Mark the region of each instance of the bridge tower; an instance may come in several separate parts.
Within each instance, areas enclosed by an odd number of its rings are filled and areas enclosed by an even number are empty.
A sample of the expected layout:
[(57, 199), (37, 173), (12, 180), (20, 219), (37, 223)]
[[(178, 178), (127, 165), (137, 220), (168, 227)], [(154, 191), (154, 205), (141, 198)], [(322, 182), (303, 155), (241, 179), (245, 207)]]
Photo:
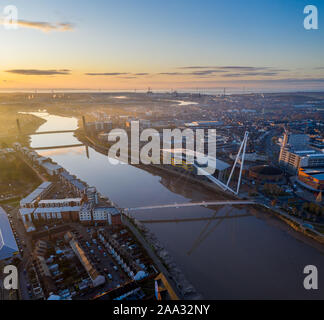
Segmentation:
[(21, 135), (22, 134), (21, 129), (20, 123), (19, 119), (16, 119), (16, 122), (19, 135)]
[(83, 128), (85, 133), (87, 133), (87, 129), (86, 124), (85, 116), (82, 116)]
[[(246, 149), (247, 144), (248, 140), (249, 132), (245, 132), (244, 138), (241, 145), (238, 153), (233, 166), (229, 177), (227, 182), (225, 190), (229, 190), (235, 194), (238, 195), (239, 193), (241, 182), (242, 173), (244, 164)], [(239, 161), (240, 165), (240, 169), (239, 176), (238, 180), (237, 187), (236, 191), (232, 190), (229, 186), (232, 176), (235, 170), (236, 166)]]

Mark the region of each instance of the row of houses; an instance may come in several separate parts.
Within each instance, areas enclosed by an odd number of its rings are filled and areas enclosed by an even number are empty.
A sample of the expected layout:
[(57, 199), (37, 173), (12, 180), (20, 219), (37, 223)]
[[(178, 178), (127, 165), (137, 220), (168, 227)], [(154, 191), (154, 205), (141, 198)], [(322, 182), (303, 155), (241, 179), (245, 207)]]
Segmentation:
[(70, 242), (69, 243), (74, 253), (78, 258), (80, 262), (83, 266), (88, 274), (88, 275), (92, 282), (93, 287), (96, 287), (101, 285), (105, 283), (106, 281), (105, 277), (102, 275), (100, 273), (96, 267), (91, 261), (91, 260), (82, 246), (79, 242), (70, 231), (65, 235), (65, 239)]
[(50, 176), (55, 176), (59, 174), (64, 171), (63, 167), (55, 163), (49, 158), (44, 157), (40, 156), (37, 152), (26, 147), (21, 147), (23, 146), (19, 143), (14, 143), (14, 148), (15, 150), (20, 152), (27, 158), (32, 162), (43, 168)]
[[(42, 197), (48, 189), (44, 189), (44, 184), (43, 184), (21, 201), (20, 214), (27, 230), (34, 231), (31, 225), (32, 221), (51, 220), (56, 220), (54, 219), (62, 220), (66, 222), (80, 222), (88, 224), (92, 222), (99, 223), (107, 223), (110, 225), (117, 225), (122, 224), (119, 210), (114, 207), (104, 206), (96, 206), (96, 204), (87, 198), (86, 194), (81, 198), (49, 199), (43, 199)], [(90, 188), (92, 192), (94, 188)], [(47, 186), (50, 188), (51, 184)]]
[(70, 173), (65, 170), (63, 170), (63, 171), (59, 173), (58, 177), (61, 183), (65, 185), (71, 190), (75, 193), (78, 194), (81, 198), (85, 193), (88, 188), (89, 188), (87, 184), (80, 180), (75, 176), (70, 174)]
[(78, 179), (76, 176), (72, 175), (62, 167), (52, 162), (49, 158), (41, 157), (34, 151), (26, 147), (22, 147), (19, 143), (14, 143), (15, 150), (20, 152), (31, 161), (44, 169), (49, 174), (56, 177), (59, 183), (65, 186), (77, 196), (76, 198), (52, 199), (50, 194), (55, 184), (50, 182), (44, 182), (30, 194), (20, 202), (20, 214), (28, 232), (36, 230), (32, 222), (34, 221), (59, 219), (67, 222), (98, 223), (107, 223), (111, 225), (122, 224), (120, 213), (115, 207), (110, 207), (106, 201), (100, 203), (99, 199), (99, 195), (95, 187), (90, 187), (84, 182)]
[(0, 149), (0, 157), (4, 156), (8, 154), (14, 153), (15, 150), (11, 148), (3, 148), (5, 149)]
[(101, 241), (103, 245), (114, 258), (129, 277), (134, 280), (140, 280), (148, 276), (150, 272), (148, 266), (152, 266), (152, 261), (142, 249), (135, 242), (131, 236), (126, 229), (124, 229), (114, 234), (109, 234), (106, 230), (102, 229), (98, 231), (98, 236)]
[(35, 231), (34, 222), (45, 220), (62, 220), (65, 222), (80, 222), (86, 224), (97, 223), (113, 225), (118, 225), (122, 224), (120, 211), (114, 207), (109, 206), (107, 202), (99, 202), (99, 195), (95, 187), (89, 187), (84, 183), (65, 171), (58, 175), (61, 181), (74, 191), (79, 196), (74, 198), (52, 199), (50, 194), (54, 186), (52, 182), (44, 182), (30, 194), (20, 201), (20, 209), (19, 211), (27, 232)]

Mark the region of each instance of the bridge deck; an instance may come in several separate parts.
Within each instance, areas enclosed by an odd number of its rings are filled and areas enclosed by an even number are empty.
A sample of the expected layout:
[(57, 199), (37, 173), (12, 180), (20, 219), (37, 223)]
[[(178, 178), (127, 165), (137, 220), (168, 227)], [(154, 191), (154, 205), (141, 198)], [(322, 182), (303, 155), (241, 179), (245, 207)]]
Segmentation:
[(48, 134), (65, 133), (71, 133), (77, 131), (75, 130), (58, 130), (56, 131), (45, 131), (30, 133), (21, 133), (24, 135), (41, 135)]
[(68, 145), (58, 146), (42, 147), (38, 147), (30, 148), (33, 150), (45, 150), (56, 149), (60, 149), (76, 147), (84, 146), (84, 144), (74, 144), (72, 145)]
[(179, 203), (171, 204), (161, 205), (132, 208), (125, 208), (126, 211), (130, 211), (149, 210), (153, 209), (172, 208), (188, 207), (197, 206), (206, 206), (229, 205), (251, 205), (256, 203), (255, 201), (243, 200), (234, 200), (232, 201), (206, 201), (194, 203), (185, 203), (177, 204)]

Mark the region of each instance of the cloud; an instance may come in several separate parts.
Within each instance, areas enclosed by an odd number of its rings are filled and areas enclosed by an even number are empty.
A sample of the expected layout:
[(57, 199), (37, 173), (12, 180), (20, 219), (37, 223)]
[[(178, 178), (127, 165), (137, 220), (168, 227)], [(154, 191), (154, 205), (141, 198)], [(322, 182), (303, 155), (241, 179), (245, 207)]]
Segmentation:
[(191, 72), (184, 73), (184, 75), (198, 76), (203, 77), (213, 76), (214, 75), (223, 73), (222, 77), (243, 77), (248, 76), (246, 77), (253, 76), (272, 76), (276, 75), (281, 72), (290, 71), (286, 69), (281, 69), (270, 67), (241, 66), (233, 66), (192, 66), (178, 67), (178, 69), (187, 70), (191, 70)]
[(206, 75), (211, 75), (211, 74), (224, 72), (223, 70), (213, 69), (209, 69), (205, 70), (202, 70), (189, 73), (186, 74), (193, 75), (199, 75), (197, 76)]
[[(54, 23), (46, 22), (36, 21), (18, 20), (17, 23), (18, 27), (25, 28), (36, 29), (45, 32), (57, 31), (62, 32), (70, 31), (74, 30), (74, 25), (70, 23), (64, 22)], [(1, 20), (1, 24), (5, 23)]]
[(133, 79), (139, 76), (146, 76), (151, 74), (149, 73), (143, 72), (139, 73), (123, 72), (87, 72), (89, 73), (85, 73), (85, 75), (90, 76), (121, 76), (118, 78), (129, 79)]
[(264, 81), (273, 82), (277, 82), (294, 83), (322, 83), (324, 82), (324, 78), (286, 78), (282, 79), (273, 79), (263, 80)]
[(183, 75), (187, 73), (173, 72), (162, 72), (164, 73), (159, 73), (159, 75), (167, 75), (172, 76)]
[[(268, 84), (273, 84), (271, 83), (278, 84), (324, 84), (324, 78), (279, 78), (275, 79), (232, 79), (225, 82), (231, 83), (246, 84), (261, 84), (259, 83)], [(206, 81), (203, 83), (208, 84), (213, 84), (224, 83), (224, 80), (220, 81), (219, 80), (215, 81)]]
[(69, 75), (71, 72), (72, 71), (67, 69), (53, 70), (47, 70), (29, 69), (15, 69), (11, 70), (7, 70), (6, 72), (11, 73), (23, 75)]
[(231, 70), (250, 71), (258, 71), (270, 69), (269, 67), (259, 67), (243, 66), (222, 66), (224, 67), (220, 67), (220, 69)]
[(244, 73), (230, 73), (222, 75), (224, 77), (240, 77), (257, 76), (274, 76), (279, 74), (276, 72), (246, 72)]
[(119, 78), (129, 79), (133, 79), (140, 76), (168, 76), (173, 77), (182, 76), (186, 77), (207, 78), (211, 78), (214, 76), (219, 75), (230, 78), (239, 77), (264, 76), (275, 76), (281, 72), (290, 71), (285, 69), (278, 69), (271, 67), (264, 67), (242, 66), (187, 66), (185, 67), (181, 67), (175, 68), (183, 70), (166, 72), (154, 73), (141, 72), (137, 73), (127, 72), (91, 72), (85, 73), (85, 75), (92, 76), (120, 76)]
[(201, 72), (207, 69), (211, 72), (219, 72), (240, 71), (251, 71), (264, 71), (269, 70), (277, 72), (286, 71), (290, 71), (286, 69), (278, 69), (271, 67), (265, 67), (245, 66), (187, 66), (185, 67), (178, 67), (178, 69), (189, 70), (200, 70)]
[(185, 69), (183, 70), (190, 69), (188, 70), (195, 69), (204, 69), (217, 68), (213, 66), (187, 66), (185, 67), (179, 67), (176, 69)]
[(217, 70), (218, 71), (230, 69), (231, 70), (263, 70), (268, 68), (266, 67), (260, 67), (242, 66), (187, 66), (185, 67), (178, 67), (178, 69), (190, 69), (188, 70), (195, 69), (193, 70), (198, 69), (202, 70), (205, 69), (211, 69), (215, 71)]
[(122, 77), (119, 77), (119, 79), (137, 79), (137, 77), (135, 76), (126, 76)]
[(123, 75), (127, 75), (130, 73), (120, 72), (114, 72), (112, 73), (85, 73), (85, 75), (92, 76), (116, 76)]

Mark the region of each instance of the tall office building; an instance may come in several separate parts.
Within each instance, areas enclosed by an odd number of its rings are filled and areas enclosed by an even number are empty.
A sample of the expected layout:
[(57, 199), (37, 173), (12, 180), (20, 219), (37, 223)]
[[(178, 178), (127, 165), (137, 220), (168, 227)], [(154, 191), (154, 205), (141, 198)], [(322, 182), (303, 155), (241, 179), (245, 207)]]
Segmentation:
[(279, 164), (289, 172), (295, 174), (293, 173), (297, 173), (300, 168), (319, 167), (324, 167), (324, 153), (319, 152), (309, 146), (309, 136), (304, 134), (291, 134), (285, 133), (283, 138), (282, 143), (281, 149), (279, 157)]

